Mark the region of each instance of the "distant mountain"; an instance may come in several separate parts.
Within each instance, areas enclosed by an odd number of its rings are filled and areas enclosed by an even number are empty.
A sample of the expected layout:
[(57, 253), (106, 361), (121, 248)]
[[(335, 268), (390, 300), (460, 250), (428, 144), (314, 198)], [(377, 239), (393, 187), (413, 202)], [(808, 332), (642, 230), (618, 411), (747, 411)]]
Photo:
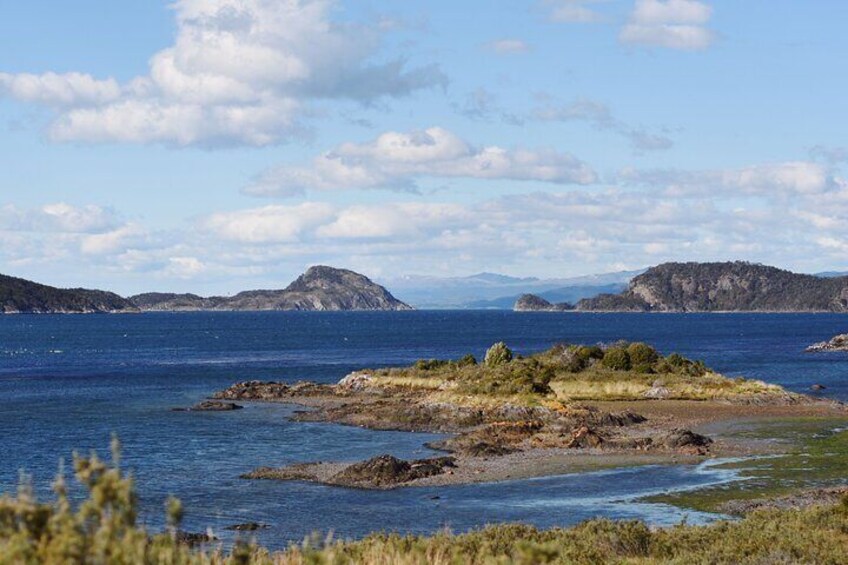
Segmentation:
[(324, 266), (312, 267), (283, 290), (256, 290), (242, 292), (232, 297), (210, 297), (206, 298), (191, 294), (148, 293), (135, 296), (129, 299), (143, 311), (196, 311), (201, 310), (234, 311), (281, 310), (337, 311), (358, 310), (412, 310), (410, 306), (398, 300), (383, 287), (373, 282), (365, 276), (352, 271)]
[(19, 313), (87, 313), (132, 312), (137, 310), (134, 304), (114, 293), (96, 290), (80, 289), (61, 289), (18, 278), (0, 275), (0, 313), (8, 314)]
[(530, 294), (523, 294), (514, 303), (513, 310), (517, 312), (557, 312), (573, 310), (574, 306), (568, 303), (560, 303), (554, 304), (536, 295)]
[(407, 276), (382, 280), (383, 284), (390, 287), (399, 298), (419, 308), (452, 309), (512, 309), (514, 303), (520, 295), (529, 293), (536, 294), (554, 302), (568, 301), (572, 302), (604, 292), (618, 292), (626, 287), (630, 279), (643, 271), (628, 271), (559, 279), (541, 279), (534, 277), (518, 277), (489, 273), (481, 273), (465, 277)]
[(832, 278), (843, 277), (848, 276), (848, 271), (845, 272), (829, 271), (827, 272), (816, 273), (815, 276), (823, 278)]
[(668, 263), (651, 268), (631, 281), (628, 289), (618, 294), (607, 294), (579, 301), (577, 310), (612, 311), (707, 312), (713, 311), (810, 312), (828, 311), (848, 312), (848, 277), (823, 278), (818, 276), (798, 274), (772, 267), (742, 262), (720, 263)]

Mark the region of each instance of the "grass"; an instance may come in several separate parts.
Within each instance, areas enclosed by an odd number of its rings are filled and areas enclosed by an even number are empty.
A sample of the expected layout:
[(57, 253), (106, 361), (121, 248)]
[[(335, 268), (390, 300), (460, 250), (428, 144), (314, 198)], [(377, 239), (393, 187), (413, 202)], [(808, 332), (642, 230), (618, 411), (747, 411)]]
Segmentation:
[[(733, 500), (748, 500), (778, 496), (809, 488), (843, 485), (848, 483), (848, 430), (844, 429), (845, 421), (834, 421), (817, 419), (775, 420), (757, 428), (737, 433), (737, 437), (752, 439), (763, 439), (790, 444), (790, 448), (783, 454), (724, 464), (716, 468), (736, 469), (745, 480), (690, 492), (672, 494), (653, 497), (649, 500), (707, 511), (718, 511), (725, 502)], [(841, 427), (842, 431), (832, 431)]]
[(378, 384), (385, 387), (413, 391), (442, 391), (467, 403), (479, 402), (483, 398), (535, 405), (544, 400), (555, 399), (561, 401), (643, 400), (652, 391), (665, 398), (684, 400), (722, 400), (742, 396), (787, 394), (781, 387), (754, 380), (728, 378), (711, 371), (698, 361), (692, 361), (675, 354), (663, 356), (646, 344), (619, 342), (611, 345), (591, 346), (560, 344), (546, 351), (525, 357), (514, 355), (500, 343), (491, 348), (497, 355), (487, 355), (487, 362), (479, 364), (469, 355), (458, 361), (436, 360), (420, 360), (411, 367), (378, 369), (369, 372)]
[(739, 521), (702, 526), (682, 525), (666, 529), (653, 529), (639, 521), (592, 520), (568, 529), (542, 530), (519, 524), (493, 526), (456, 536), (445, 531), (431, 536), (408, 536), (393, 534), (373, 534), (360, 541), (334, 541), (318, 536), (275, 554), (251, 542), (238, 542), (229, 550), (211, 542), (210, 547), (192, 548), (179, 541), (177, 534), (182, 513), (181, 504), (172, 498), (167, 505), (168, 529), (155, 535), (136, 525), (136, 498), (132, 481), (121, 474), (116, 449), (111, 465), (95, 457), (74, 457), (75, 478), (90, 493), (87, 499), (76, 506), (69, 500), (64, 479), (56, 480), (56, 500), (50, 503), (37, 502), (25, 484), (17, 496), (0, 498), (0, 563), (88, 564), (287, 565), (323, 564), (404, 565), (595, 563), (653, 564), (658, 563), (848, 563), (848, 497), (839, 504), (799, 510), (758, 511)]

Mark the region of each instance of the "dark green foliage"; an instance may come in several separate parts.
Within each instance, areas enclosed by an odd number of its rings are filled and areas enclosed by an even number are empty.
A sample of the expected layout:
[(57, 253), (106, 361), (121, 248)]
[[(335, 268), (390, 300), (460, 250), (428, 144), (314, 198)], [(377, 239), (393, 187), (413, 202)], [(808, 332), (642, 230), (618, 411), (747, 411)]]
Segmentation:
[(456, 363), (458, 367), (477, 366), (478, 362), (475, 356), (469, 353), (459, 359)]
[(0, 314), (7, 312), (38, 313), (65, 312), (96, 312), (131, 311), (135, 309), (134, 305), (127, 300), (113, 293), (95, 290), (77, 289), (61, 289), (39, 284), (26, 280), (0, 275)]
[(702, 360), (694, 361), (687, 359), (676, 353), (672, 353), (657, 364), (657, 372), (666, 373), (675, 373), (693, 376), (701, 376), (709, 372)]
[(617, 371), (626, 371), (631, 369), (631, 360), (626, 348), (617, 346), (609, 348), (604, 352), (604, 356), (601, 362), (605, 368)]
[(426, 360), (423, 359), (416, 361), (415, 365), (414, 365), (416, 369), (424, 371), (429, 371), (443, 367), (451, 364), (451, 361), (444, 360), (432, 359)]
[(503, 364), (478, 373), (473, 376), (462, 380), (459, 389), (464, 392), (471, 394), (508, 395), (524, 394), (545, 395), (551, 393), (550, 384), (556, 374), (554, 368), (546, 365), (536, 359), (531, 358), (519, 363)]

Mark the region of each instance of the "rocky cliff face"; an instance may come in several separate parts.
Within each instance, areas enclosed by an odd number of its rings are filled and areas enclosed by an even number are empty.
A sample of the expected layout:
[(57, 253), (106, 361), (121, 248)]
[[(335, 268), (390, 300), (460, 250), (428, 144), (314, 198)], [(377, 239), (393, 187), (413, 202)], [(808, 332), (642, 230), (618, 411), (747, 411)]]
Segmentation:
[(104, 291), (83, 289), (61, 289), (17, 278), (0, 275), (0, 313), (10, 314), (15, 313), (91, 313), (114, 312), (132, 312), (137, 310), (134, 304), (116, 294)]
[(554, 304), (543, 298), (533, 294), (524, 294), (517, 299), (514, 305), (513, 310), (517, 312), (553, 312), (573, 310), (574, 306), (568, 303), (560, 303)]
[(632, 280), (628, 289), (619, 295), (604, 295), (580, 301), (576, 307), (581, 310), (644, 311), (675, 312), (748, 311), (777, 312), (782, 311), (802, 311), (806, 312), (827, 311), (848, 312), (848, 277), (827, 278), (798, 274), (772, 267), (742, 262), (722, 263), (667, 263), (650, 269)]
[(256, 290), (243, 292), (231, 297), (213, 297), (205, 298), (189, 294), (150, 293), (136, 296), (131, 299), (140, 309), (147, 311), (190, 311), (205, 310), (228, 311), (289, 310), (328, 311), (371, 310), (411, 310), (412, 308), (394, 297), (386, 289), (360, 274), (347, 270), (323, 266), (317, 266), (311, 268), (283, 290)]

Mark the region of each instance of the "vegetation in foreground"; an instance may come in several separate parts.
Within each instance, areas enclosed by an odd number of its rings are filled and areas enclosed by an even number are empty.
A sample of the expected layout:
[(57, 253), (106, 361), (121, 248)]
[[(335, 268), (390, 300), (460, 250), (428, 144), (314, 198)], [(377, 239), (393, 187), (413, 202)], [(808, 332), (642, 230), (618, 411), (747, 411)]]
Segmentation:
[(639, 521), (616, 522), (596, 519), (568, 529), (539, 530), (525, 525), (500, 525), (461, 535), (441, 533), (429, 537), (374, 534), (360, 541), (309, 541), (274, 554), (253, 543), (237, 543), (228, 550), (213, 542), (209, 547), (189, 547), (177, 533), (182, 512), (179, 502), (172, 500), (167, 504), (168, 531), (153, 536), (136, 525), (136, 498), (132, 481), (121, 474), (115, 445), (113, 462), (109, 464), (95, 456), (74, 458), (75, 479), (88, 491), (88, 498), (75, 506), (68, 497), (68, 487), (60, 474), (55, 484), (56, 500), (51, 504), (39, 503), (25, 485), (15, 497), (0, 498), (0, 563), (84, 564), (89, 563), (142, 564), (359, 564), (558, 563), (848, 563), (848, 497), (838, 504), (798, 510), (756, 511), (739, 522), (721, 522), (708, 526), (680, 526), (655, 531)]
[(546, 351), (525, 357), (514, 354), (503, 342), (494, 344), (487, 352), (484, 361), (480, 364), (471, 354), (457, 360), (419, 360), (413, 367), (380, 369), (368, 372), (377, 384), (443, 391), (457, 395), (484, 397), (518, 397), (530, 401), (548, 397), (564, 401), (666, 399), (695, 400), (714, 400), (757, 395), (788, 395), (780, 386), (742, 378), (731, 379), (711, 371), (700, 361), (692, 361), (674, 353), (664, 356), (647, 344), (622, 342), (589, 346), (560, 344)]

